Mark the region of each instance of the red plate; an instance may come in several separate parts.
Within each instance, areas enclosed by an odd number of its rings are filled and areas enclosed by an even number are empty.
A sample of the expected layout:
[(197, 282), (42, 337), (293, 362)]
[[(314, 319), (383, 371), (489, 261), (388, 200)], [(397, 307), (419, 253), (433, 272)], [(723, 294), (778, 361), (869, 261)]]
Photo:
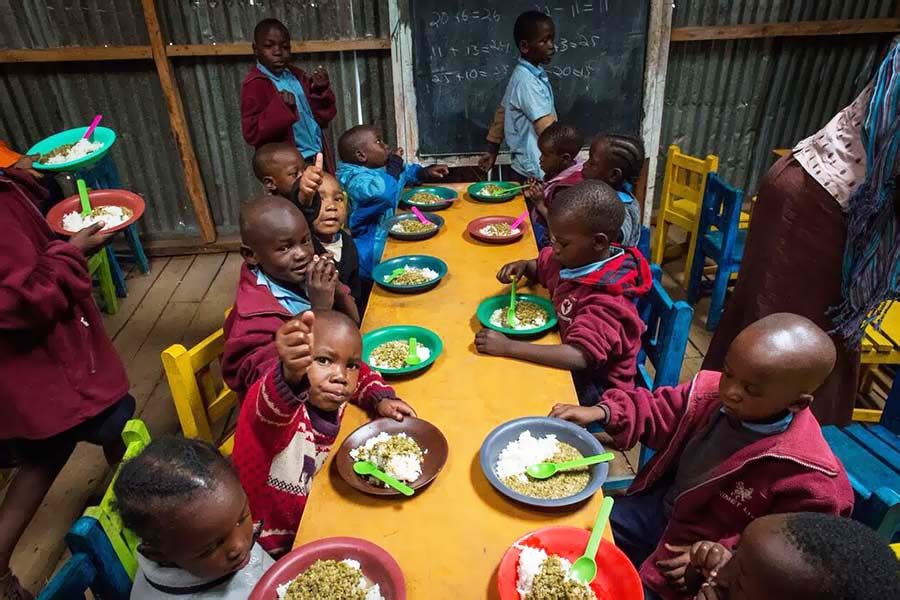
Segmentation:
[(273, 565), (256, 585), (249, 600), (277, 600), (277, 587), (291, 581), (305, 571), (317, 560), (334, 560), (353, 559), (360, 563), (363, 574), (369, 579), (380, 586), (381, 594), (388, 600), (406, 600), (405, 579), (399, 566), (390, 554), (378, 546), (366, 540), (349, 537), (333, 537), (319, 540), (306, 544), (293, 550), (284, 556)]
[[(119, 206), (131, 209), (132, 217), (122, 224), (103, 231), (107, 234), (122, 230), (138, 220), (142, 215), (145, 209), (144, 199), (130, 191), (114, 189), (104, 189), (89, 192), (88, 195), (91, 206), (95, 208), (103, 206)], [(63, 218), (65, 214), (76, 211), (81, 212), (81, 205), (79, 196), (75, 195), (62, 200), (49, 211), (46, 218), (52, 230), (62, 235), (70, 236), (77, 232), (66, 231), (62, 226)]]
[[(540, 529), (523, 536), (505, 552), (498, 569), (498, 586), (501, 600), (520, 600), (516, 587), (520, 549), (516, 546), (528, 546), (542, 549), (548, 554), (556, 554), (574, 563), (583, 553), (591, 533), (584, 529), (572, 527), (557, 526)], [(598, 573), (590, 587), (599, 600), (644, 600), (643, 588), (637, 571), (623, 552), (607, 539), (603, 539), (595, 557), (598, 567)]]
[(467, 225), (467, 231), (470, 236), (475, 239), (486, 243), (497, 244), (507, 244), (515, 242), (522, 238), (528, 225), (527, 220), (519, 225), (519, 233), (509, 236), (503, 237), (489, 236), (481, 233), (480, 230), (489, 225), (501, 223), (506, 223), (511, 225), (518, 217), (504, 216), (497, 216), (488, 216), (479, 218), (472, 221)]

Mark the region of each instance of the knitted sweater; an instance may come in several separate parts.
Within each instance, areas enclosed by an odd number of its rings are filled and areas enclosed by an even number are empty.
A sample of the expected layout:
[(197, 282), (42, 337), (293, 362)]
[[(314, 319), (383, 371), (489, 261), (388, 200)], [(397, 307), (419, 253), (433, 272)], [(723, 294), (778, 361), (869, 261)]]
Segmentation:
[[(334, 414), (323, 413), (308, 404), (309, 393), (307, 380), (295, 389), (285, 382), (280, 361), (252, 386), (244, 398), (238, 422), (232, 459), (242, 485), (248, 496), (252, 518), (263, 523), (259, 543), (272, 556), (279, 556), (292, 547), (310, 491), (313, 478), (325, 461), (338, 433), (344, 406)], [(394, 396), (394, 392), (375, 371), (363, 369), (355, 392), (349, 401), (372, 413), (380, 400)]]

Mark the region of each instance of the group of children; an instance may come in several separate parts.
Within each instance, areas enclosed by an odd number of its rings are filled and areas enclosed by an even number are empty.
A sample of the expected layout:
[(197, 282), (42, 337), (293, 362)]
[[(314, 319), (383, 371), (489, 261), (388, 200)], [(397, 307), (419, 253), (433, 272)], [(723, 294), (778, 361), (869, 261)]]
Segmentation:
[[(582, 425), (601, 426), (619, 449), (642, 444), (656, 452), (615, 507), (610, 521), (617, 544), (639, 568), (647, 599), (801, 598), (866, 599), (900, 597), (900, 568), (875, 533), (849, 520), (854, 498), (844, 469), (829, 448), (809, 408), (815, 391), (834, 366), (835, 350), (830, 338), (810, 321), (790, 314), (772, 315), (748, 327), (732, 344), (722, 373), (705, 371), (680, 386), (651, 391), (634, 387), (643, 326), (635, 303), (653, 285), (649, 265), (638, 249), (640, 211), (632, 192), (645, 158), (639, 139), (605, 133), (593, 139), (587, 161), (577, 158), (584, 140), (574, 127), (556, 121), (552, 90), (542, 66), (553, 58), (554, 22), (541, 12), (525, 12), (513, 29), (521, 57), (496, 115), (483, 165), (491, 168), (500, 140), (509, 143), (515, 172), (530, 183), (526, 195), (539, 244), (538, 257), (504, 265), (496, 276), (502, 283), (524, 279), (548, 288), (559, 320), (561, 344), (543, 345), (512, 340), (489, 328), (477, 332), (474, 346), (483, 354), (511, 357), (572, 371), (580, 404), (553, 406), (550, 415)], [(284, 24), (267, 18), (253, 32), (257, 64), (244, 81), (241, 97), (243, 133), (256, 150), (252, 168), (267, 194), (243, 203), (240, 218), (242, 266), (233, 308), (226, 320), (222, 378), (242, 399), (231, 462), (206, 442), (163, 436), (122, 467), (114, 488), (124, 524), (141, 538), (133, 598), (246, 598), (260, 576), (292, 546), (312, 484), (336, 439), (348, 401), (373, 415), (401, 420), (417, 413), (362, 359), (359, 324), (386, 239), (385, 220), (394, 214), (403, 187), (446, 177), (447, 166), (406, 164), (400, 150), (390, 151), (379, 128), (362, 124), (340, 135), (336, 166), (323, 132), (335, 114), (335, 98), (323, 68), (308, 75), (290, 65), (290, 37)], [(116, 436), (135, 408), (121, 363), (112, 350), (92, 301), (85, 257), (107, 240), (96, 228), (56, 241), (36, 207), (41, 193), (25, 170), (12, 168), (0, 175), (0, 194), (9, 210), (0, 288), (4, 380), (29, 378), (28, 394), (6, 385), (0, 420), (0, 464), (21, 466), (0, 510), (0, 587), (7, 598), (29, 598), (8, 569), (9, 555), (41, 498), (78, 440), (104, 445), (111, 463), (120, 457)], [(57, 410), (35, 412), (29, 397), (49, 393)]]

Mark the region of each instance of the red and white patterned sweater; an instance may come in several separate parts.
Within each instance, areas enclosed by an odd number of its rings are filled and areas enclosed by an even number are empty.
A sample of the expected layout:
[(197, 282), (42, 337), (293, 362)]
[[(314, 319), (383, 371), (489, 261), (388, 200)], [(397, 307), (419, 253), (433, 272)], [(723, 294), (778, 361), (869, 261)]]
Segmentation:
[[(335, 413), (323, 413), (307, 403), (309, 395), (308, 382), (304, 381), (300, 389), (292, 388), (284, 379), (280, 361), (252, 385), (245, 396), (238, 422), (232, 459), (242, 485), (248, 496), (252, 519), (263, 522), (259, 544), (273, 556), (279, 556), (292, 547), (310, 491), (313, 478), (325, 461), (338, 433), (344, 407)], [(395, 397), (394, 390), (386, 384), (379, 374), (362, 365), (357, 388), (350, 401), (372, 414), (377, 403), (383, 399)]]

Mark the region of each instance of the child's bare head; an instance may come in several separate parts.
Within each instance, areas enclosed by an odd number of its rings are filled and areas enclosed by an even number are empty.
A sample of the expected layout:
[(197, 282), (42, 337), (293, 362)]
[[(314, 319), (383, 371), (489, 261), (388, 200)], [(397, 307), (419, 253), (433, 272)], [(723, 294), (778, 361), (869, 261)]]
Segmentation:
[(625, 217), (624, 206), (614, 190), (608, 185), (600, 181), (585, 181), (559, 192), (549, 209), (548, 222), (554, 255), (565, 268), (576, 268), (601, 260), (608, 256), (610, 242), (617, 239)]
[(266, 69), (277, 75), (284, 71), (291, 59), (291, 43), (289, 30), (283, 23), (273, 18), (266, 18), (257, 23), (255, 27), (252, 46), (255, 57)]
[(317, 217), (313, 224), (314, 233), (322, 242), (327, 243), (334, 241), (337, 234), (345, 223), (347, 215), (347, 205), (344, 192), (336, 178), (328, 173), (323, 173), (323, 180), (318, 189), (321, 200), (321, 207)]
[(389, 147), (383, 140), (382, 130), (372, 125), (363, 124), (353, 127), (342, 134), (338, 142), (338, 150), (341, 161), (347, 163), (360, 165), (372, 168), (378, 168), (386, 165), (389, 157)]
[(727, 353), (719, 386), (719, 394), (726, 411), (745, 421), (755, 421), (773, 418), (788, 411), (797, 412), (808, 407), (813, 400), (813, 394), (831, 373), (836, 360), (836, 350), (833, 341), (823, 330), (807, 318), (792, 313), (777, 313), (765, 317), (749, 325), (734, 339)]
[(590, 150), (589, 159), (585, 163), (583, 169), (583, 175), (585, 179), (598, 180), (604, 181), (617, 190), (622, 190), (626, 183), (634, 185), (639, 177), (645, 158), (644, 146), (640, 139), (624, 135), (610, 134), (600, 134), (593, 139)]
[(310, 403), (318, 409), (328, 412), (336, 411), (349, 400), (356, 388), (362, 362), (361, 353), (361, 336), (357, 325), (345, 314), (335, 311), (316, 311), (313, 332), (312, 363), (307, 372), (310, 388)]
[(264, 186), (268, 193), (281, 195), (286, 198), (290, 197), (296, 182), (300, 177), (306, 166), (305, 162), (294, 144), (286, 142), (275, 142), (262, 145), (256, 150), (253, 160), (253, 170), (256, 177)]
[(543, 130), (538, 140), (538, 147), (541, 153), (540, 164), (546, 180), (554, 177), (574, 163), (583, 143), (583, 138), (575, 127), (558, 122), (554, 122)]
[(268, 276), (279, 282), (292, 286), (299, 286), (306, 281), (306, 273), (313, 260), (314, 252), (310, 230), (305, 217), (296, 205), (281, 196), (263, 196), (246, 202), (242, 205), (240, 217), (241, 253), (248, 265), (260, 269)]
[(514, 22), (513, 35), (515, 44), (522, 57), (533, 64), (549, 64), (555, 52), (555, 24), (551, 17), (541, 12), (532, 10), (521, 13)]

